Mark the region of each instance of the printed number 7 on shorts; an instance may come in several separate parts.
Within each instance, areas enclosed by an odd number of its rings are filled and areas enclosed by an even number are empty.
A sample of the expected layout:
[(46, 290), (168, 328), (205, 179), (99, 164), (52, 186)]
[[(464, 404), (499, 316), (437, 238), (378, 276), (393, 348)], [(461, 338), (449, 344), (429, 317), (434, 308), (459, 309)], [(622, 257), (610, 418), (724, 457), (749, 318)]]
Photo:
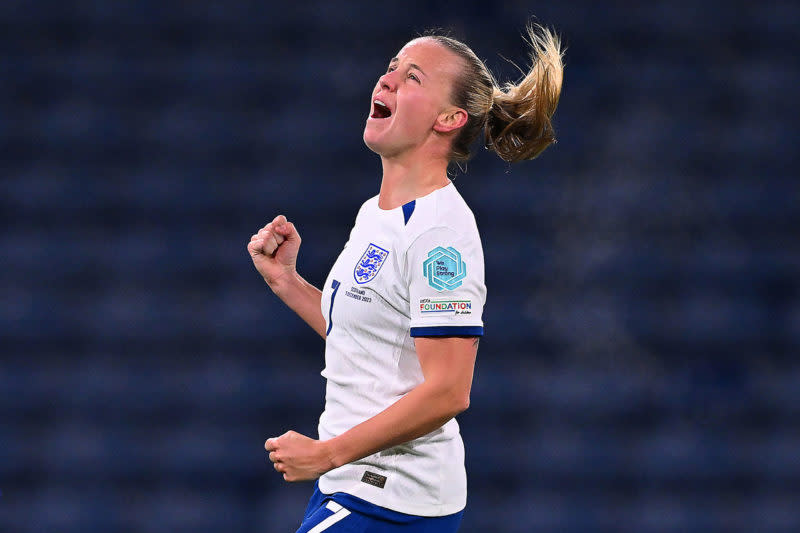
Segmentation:
[(333, 514), (329, 516), (310, 530), (308, 533), (319, 533), (326, 530), (346, 517), (351, 514), (351, 512), (334, 501), (329, 501), (326, 506), (328, 510), (333, 511)]

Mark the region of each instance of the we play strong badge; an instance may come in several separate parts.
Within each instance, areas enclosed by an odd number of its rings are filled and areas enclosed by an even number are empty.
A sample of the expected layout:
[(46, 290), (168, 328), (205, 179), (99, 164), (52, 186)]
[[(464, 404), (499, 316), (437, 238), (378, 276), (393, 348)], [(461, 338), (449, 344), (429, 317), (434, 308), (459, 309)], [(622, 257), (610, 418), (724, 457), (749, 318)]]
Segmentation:
[(451, 247), (446, 248), (439, 246), (428, 252), (428, 257), (423, 263), (423, 273), (427, 279), (429, 285), (439, 291), (452, 290), (460, 286), (466, 274), (466, 265), (462, 260), (461, 255), (455, 248)]

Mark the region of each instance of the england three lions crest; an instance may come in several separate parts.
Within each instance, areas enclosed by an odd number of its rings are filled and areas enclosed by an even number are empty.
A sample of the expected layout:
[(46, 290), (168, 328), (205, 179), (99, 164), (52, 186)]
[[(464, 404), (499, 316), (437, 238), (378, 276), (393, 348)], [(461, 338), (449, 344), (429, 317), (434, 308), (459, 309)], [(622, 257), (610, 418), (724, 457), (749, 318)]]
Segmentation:
[(366, 250), (357, 263), (354, 269), (354, 275), (355, 281), (359, 284), (363, 284), (368, 282), (375, 278), (389, 254), (388, 251), (372, 243), (370, 243)]

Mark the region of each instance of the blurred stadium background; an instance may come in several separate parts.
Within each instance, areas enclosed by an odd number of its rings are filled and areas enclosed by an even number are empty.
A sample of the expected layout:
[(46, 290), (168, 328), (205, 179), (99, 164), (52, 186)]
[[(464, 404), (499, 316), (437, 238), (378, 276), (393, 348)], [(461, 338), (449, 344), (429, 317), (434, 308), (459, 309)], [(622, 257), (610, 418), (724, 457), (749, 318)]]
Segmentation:
[(0, 3), (1, 105), (0, 246), (0, 532), (294, 532), (312, 488), (309, 484), (286, 486), (268, 465), (263, 440), (291, 428), (314, 436), (323, 401), (322, 341), (267, 291), (244, 250), (251, 233), (280, 211), (296, 222), (304, 239), (299, 269), (319, 286), (347, 236), (360, 202), (378, 192), (380, 162), (360, 141), (373, 83), (402, 43), (431, 26), (450, 27), (485, 59), (502, 81), (517, 76), (509, 60), (525, 63), (521, 31), (532, 13), (561, 32), (567, 45), (566, 80), (556, 120), (559, 143), (536, 161), (510, 166), (482, 150), (455, 183), (475, 211), (485, 246), (489, 296), (470, 410), (459, 418), (467, 448), (470, 496), (462, 532), (800, 532), (800, 216), (797, 166), (800, 4), (792, 1), (738, 2), (401, 2), (374, 6), (359, 2), (7, 1)]

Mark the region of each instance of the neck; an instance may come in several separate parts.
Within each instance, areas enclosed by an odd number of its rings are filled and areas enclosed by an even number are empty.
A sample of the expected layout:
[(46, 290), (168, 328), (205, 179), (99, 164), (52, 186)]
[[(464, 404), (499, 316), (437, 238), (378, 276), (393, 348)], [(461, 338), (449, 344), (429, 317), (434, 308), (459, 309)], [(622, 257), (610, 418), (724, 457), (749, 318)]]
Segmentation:
[(383, 174), (379, 196), (379, 207), (386, 210), (398, 207), (432, 192), (449, 184), (450, 180), (447, 176), (447, 160), (436, 158), (392, 158), (382, 157)]

